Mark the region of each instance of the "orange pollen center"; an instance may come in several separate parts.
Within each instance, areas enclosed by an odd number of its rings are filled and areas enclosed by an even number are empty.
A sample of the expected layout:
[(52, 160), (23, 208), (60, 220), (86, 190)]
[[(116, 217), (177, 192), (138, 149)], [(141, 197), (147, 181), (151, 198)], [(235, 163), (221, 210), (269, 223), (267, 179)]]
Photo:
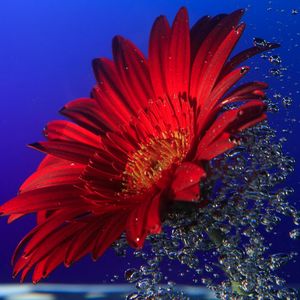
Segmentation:
[(146, 144), (141, 144), (138, 150), (129, 156), (123, 175), (123, 187), (122, 192), (129, 194), (138, 194), (152, 187), (162, 176), (162, 172), (169, 169), (174, 164), (180, 163), (185, 157), (189, 148), (189, 134), (185, 131), (174, 131), (172, 132), (163, 132), (160, 137), (150, 139)]

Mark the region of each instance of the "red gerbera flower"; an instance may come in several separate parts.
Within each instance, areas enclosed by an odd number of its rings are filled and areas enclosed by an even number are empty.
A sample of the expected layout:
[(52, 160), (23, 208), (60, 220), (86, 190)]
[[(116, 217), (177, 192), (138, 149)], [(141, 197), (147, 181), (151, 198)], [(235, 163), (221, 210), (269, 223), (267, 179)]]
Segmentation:
[[(163, 218), (172, 204), (178, 201), (201, 202), (200, 182), (206, 178), (205, 164), (210, 160), (235, 146), (237, 133), (265, 119), (265, 105), (262, 101), (267, 84), (260, 82), (249, 82), (229, 91), (249, 70), (247, 66), (237, 67), (241, 62), (258, 53), (279, 46), (269, 43), (262, 47), (255, 46), (240, 53), (228, 60), (246, 25), (238, 23), (244, 11), (238, 10), (228, 15), (224, 14), (214, 17), (204, 16), (190, 30), (187, 12), (183, 7), (178, 13), (171, 28), (164, 16), (158, 17), (153, 26), (150, 38), (148, 59), (129, 41), (119, 36), (113, 38), (113, 61), (104, 58), (94, 59), (93, 66), (97, 82), (93, 89), (91, 98), (78, 99), (67, 104), (60, 112), (74, 122), (62, 120), (49, 122), (45, 130), (47, 140), (30, 146), (47, 154), (34, 174), (29, 177), (21, 187), (19, 195), (1, 206), (2, 215), (10, 215), (9, 222), (29, 213), (37, 213), (37, 225), (19, 244), (13, 258), (15, 275), (22, 271), (21, 280), (34, 267), (33, 281), (37, 281), (46, 276), (61, 263), (69, 265), (90, 252), (95, 260), (124, 232), (131, 247), (142, 247), (146, 237), (160, 232)], [(239, 108), (224, 110), (224, 105), (241, 101)]]

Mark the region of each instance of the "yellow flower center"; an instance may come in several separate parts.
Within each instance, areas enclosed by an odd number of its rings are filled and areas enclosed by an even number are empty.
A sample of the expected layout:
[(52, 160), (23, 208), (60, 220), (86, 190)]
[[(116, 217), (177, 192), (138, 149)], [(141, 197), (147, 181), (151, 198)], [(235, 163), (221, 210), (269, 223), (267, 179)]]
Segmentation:
[(123, 176), (123, 192), (127, 194), (135, 194), (140, 193), (152, 187), (161, 177), (163, 171), (169, 169), (174, 164), (181, 162), (185, 157), (189, 148), (189, 134), (185, 131), (175, 131), (171, 132), (163, 132), (160, 137), (151, 139), (145, 144), (140, 144), (139, 149), (130, 156), (127, 162)]

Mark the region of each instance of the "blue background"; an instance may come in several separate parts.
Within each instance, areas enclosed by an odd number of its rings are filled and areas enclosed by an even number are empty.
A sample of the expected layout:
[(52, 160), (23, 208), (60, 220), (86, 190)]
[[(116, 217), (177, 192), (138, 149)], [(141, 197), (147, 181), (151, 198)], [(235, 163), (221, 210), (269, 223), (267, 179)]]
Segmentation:
[[(283, 58), (283, 65), (287, 68), (282, 79), (272, 77), (267, 74), (272, 65), (259, 57), (252, 59), (250, 65), (257, 65), (248, 77), (266, 81), (273, 87), (268, 91), (271, 97), (276, 92), (293, 98), (293, 104), (288, 111), (281, 107), (281, 112), (275, 116), (270, 116), (270, 120), (281, 136), (285, 136), (289, 139), (285, 148), (293, 157), (299, 157), (299, 102), (300, 12), (297, 16), (291, 13), (292, 9), (300, 9), (299, 1), (282, 1), (242, 0), (176, 1), (149, 0), (145, 1), (57, 0), (0, 0), (0, 7), (0, 173), (0, 204), (14, 196), (23, 180), (34, 171), (43, 155), (26, 147), (25, 145), (42, 139), (41, 131), (48, 120), (61, 118), (57, 111), (67, 102), (76, 98), (88, 96), (94, 81), (91, 66), (92, 58), (102, 56), (111, 57), (111, 40), (114, 35), (120, 34), (130, 39), (146, 53), (150, 29), (155, 18), (163, 13), (171, 22), (180, 6), (188, 7), (191, 25), (200, 17), (207, 14), (213, 15), (224, 12), (230, 12), (238, 8), (248, 8), (244, 20), (248, 26), (238, 48), (243, 49), (252, 45), (252, 38), (257, 36), (282, 43), (281, 49), (274, 51)], [(54, 272), (47, 281), (52, 282), (77, 282), (96, 283), (110, 280), (114, 274), (123, 274), (128, 264), (127, 260), (116, 256), (109, 250), (96, 264), (88, 257), (68, 269), (61, 267)], [(11, 275), (10, 257), (17, 243), (32, 226), (32, 219), (30, 217), (6, 226), (4, 217), (0, 219), (1, 240), (0, 245), (0, 282), (13, 282)], [(292, 225), (288, 219), (280, 225), (271, 239), (276, 251), (300, 250), (300, 242), (290, 240), (287, 234)], [(291, 198), (291, 202), (299, 202), (299, 185), (300, 173), (298, 164), (294, 173), (287, 184), (295, 188), (295, 193)], [(290, 274), (289, 282), (299, 283), (300, 273), (299, 263), (289, 264), (284, 270), (284, 274)], [(291, 133), (282, 133), (282, 129), (289, 129)], [(188, 282), (189, 278), (180, 279)]]

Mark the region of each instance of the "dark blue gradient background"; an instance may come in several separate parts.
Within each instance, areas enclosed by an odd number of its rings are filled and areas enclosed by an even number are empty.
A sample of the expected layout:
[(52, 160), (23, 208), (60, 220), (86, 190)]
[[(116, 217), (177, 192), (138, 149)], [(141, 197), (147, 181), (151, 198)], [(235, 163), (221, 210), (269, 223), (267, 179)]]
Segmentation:
[[(299, 1), (224, 0), (167, 1), (151, 0), (138, 1), (64, 0), (0, 0), (0, 173), (0, 204), (15, 196), (18, 188), (25, 178), (35, 170), (43, 155), (25, 145), (42, 139), (41, 131), (48, 120), (61, 118), (57, 112), (66, 102), (79, 97), (88, 96), (94, 81), (91, 66), (92, 58), (103, 56), (111, 57), (111, 40), (114, 35), (120, 34), (130, 39), (146, 53), (150, 29), (155, 18), (163, 13), (172, 21), (179, 7), (185, 5), (189, 11), (191, 24), (204, 15), (231, 11), (243, 7), (248, 9), (244, 18), (248, 26), (238, 48), (242, 49), (251, 46), (253, 37), (257, 36), (282, 43), (282, 48), (274, 52), (281, 55), (287, 70), (282, 80), (275, 78), (263, 78), (271, 65), (258, 57), (251, 60), (250, 65), (256, 65), (260, 67), (249, 74), (247, 79), (267, 80), (273, 88), (269, 90), (271, 96), (278, 91), (284, 96), (291, 96), (294, 101), (288, 114), (295, 118), (295, 122), (284, 121), (287, 115), (284, 109), (279, 115), (271, 116), (271, 121), (280, 132), (287, 128), (293, 131), (287, 137), (286, 150), (295, 157), (299, 157), (299, 104), (300, 28), (299, 23), (300, 13), (294, 16), (290, 11), (295, 8), (300, 9)], [(97, 283), (108, 281), (115, 274), (120, 274), (123, 279), (123, 273), (128, 264), (127, 260), (116, 256), (110, 249), (96, 264), (88, 257), (68, 269), (61, 267), (51, 274), (47, 282), (74, 282)], [(10, 258), (17, 243), (33, 225), (33, 219), (28, 217), (6, 226), (4, 217), (0, 219), (1, 240), (0, 245), (0, 282), (12, 282), (11, 273)], [(289, 239), (287, 232), (291, 228), (291, 222), (285, 220), (277, 229), (277, 234), (270, 237), (275, 250), (282, 251), (300, 250), (300, 243)], [(300, 258), (297, 262), (284, 268), (284, 274), (290, 274), (289, 282), (299, 282), (300, 274)], [(295, 188), (295, 193), (291, 198), (291, 202), (299, 202), (299, 163), (288, 184)], [(176, 269), (172, 278), (178, 281)], [(189, 277), (184, 277), (181, 281), (189, 282)]]

